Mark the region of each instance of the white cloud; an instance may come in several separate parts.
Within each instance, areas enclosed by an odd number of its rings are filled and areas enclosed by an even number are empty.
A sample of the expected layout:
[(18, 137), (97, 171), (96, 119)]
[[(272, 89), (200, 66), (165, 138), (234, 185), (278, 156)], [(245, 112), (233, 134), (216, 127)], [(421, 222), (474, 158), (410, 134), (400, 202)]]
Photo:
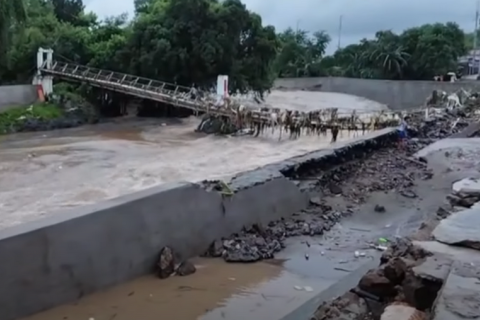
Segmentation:
[[(249, 9), (258, 13), (263, 17), (264, 23), (274, 25), (279, 31), (288, 27), (296, 28), (297, 22), (301, 29), (312, 30), (325, 30), (332, 36), (332, 43), (329, 51), (335, 50), (338, 39), (339, 16), (343, 15), (342, 40), (342, 46), (356, 42), (365, 37), (372, 37), (376, 31), (389, 29), (398, 32), (410, 27), (428, 23), (453, 21), (458, 23), (464, 30), (473, 31), (474, 23), (475, 0), (338, 0), (243, 0)], [(127, 11), (131, 17), (133, 13), (133, 0), (85, 0), (87, 9), (95, 12), (101, 17), (117, 15)]]

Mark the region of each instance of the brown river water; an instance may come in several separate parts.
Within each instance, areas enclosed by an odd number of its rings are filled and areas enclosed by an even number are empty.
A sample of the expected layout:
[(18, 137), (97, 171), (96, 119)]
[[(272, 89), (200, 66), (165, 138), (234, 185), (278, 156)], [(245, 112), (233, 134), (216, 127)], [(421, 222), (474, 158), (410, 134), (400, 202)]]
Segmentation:
[[(268, 133), (258, 137), (221, 137), (194, 133), (199, 120), (193, 117), (186, 119), (143, 119), (127, 117), (96, 125), (48, 132), (24, 133), (0, 137), (0, 229), (54, 214), (62, 214), (66, 209), (96, 202), (164, 183), (181, 180), (198, 181), (207, 178), (221, 178), (310, 151), (331, 147), (330, 137), (304, 136), (297, 140), (278, 139), (278, 133)], [(320, 271), (344, 253), (333, 252), (305, 262), (304, 247), (298, 238), (276, 261), (245, 265), (239, 264), (228, 264), (216, 259), (196, 259), (197, 273), (187, 277), (174, 277), (162, 280), (147, 276), (83, 298), (74, 303), (61, 306), (27, 318), (31, 320), (82, 319), (109, 320), (140, 319), (147, 320), (168, 317), (185, 320), (250, 319), (277, 319), (311, 298), (343, 275), (341, 271)], [(371, 111), (385, 107), (359, 98), (338, 94), (301, 92), (274, 92), (266, 102), (298, 109), (343, 106)], [(338, 145), (355, 137), (345, 132), (340, 135)], [(328, 243), (308, 248), (317, 251), (325, 250)]]

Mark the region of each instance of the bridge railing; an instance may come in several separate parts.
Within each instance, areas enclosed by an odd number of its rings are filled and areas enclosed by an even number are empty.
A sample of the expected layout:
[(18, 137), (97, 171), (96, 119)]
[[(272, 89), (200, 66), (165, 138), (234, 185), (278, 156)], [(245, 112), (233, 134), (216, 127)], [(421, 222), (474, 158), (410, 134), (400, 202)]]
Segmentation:
[[(75, 64), (53, 61), (49, 69), (45, 63), (40, 70), (41, 72), (79, 81), (84, 81), (97, 86), (116, 91), (134, 95), (142, 98), (146, 98), (168, 103), (176, 106), (188, 108), (196, 111), (205, 112), (208, 106), (214, 104), (217, 98), (214, 94), (204, 93), (201, 100), (197, 94), (193, 99), (190, 93), (192, 88), (136, 76), (112, 71), (108, 71)], [(215, 110), (219, 113), (227, 113), (220, 110)]]
[(118, 83), (118, 84), (130, 86), (146, 90), (154, 91), (159, 93), (166, 92), (186, 93), (190, 92), (191, 88), (174, 84), (164, 82), (123, 73), (105, 70), (79, 65), (57, 61), (53, 61), (51, 68), (47, 69), (45, 65), (41, 70), (45, 72), (60, 73), (92, 79)]

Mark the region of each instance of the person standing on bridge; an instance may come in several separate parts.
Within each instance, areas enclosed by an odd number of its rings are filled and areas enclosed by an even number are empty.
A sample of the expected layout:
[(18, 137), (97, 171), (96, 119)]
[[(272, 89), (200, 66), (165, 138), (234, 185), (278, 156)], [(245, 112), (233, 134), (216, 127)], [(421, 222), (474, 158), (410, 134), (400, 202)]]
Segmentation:
[(407, 122), (409, 118), (408, 117), (404, 117), (401, 121), (399, 126), (397, 129), (399, 137), (399, 148), (403, 149), (406, 148), (408, 137), (408, 124)]
[(331, 126), (332, 138), (331, 143), (335, 143), (337, 140), (337, 139), (339, 132), (339, 127), (337, 123), (335, 123), (337, 122), (333, 123), (332, 128)]

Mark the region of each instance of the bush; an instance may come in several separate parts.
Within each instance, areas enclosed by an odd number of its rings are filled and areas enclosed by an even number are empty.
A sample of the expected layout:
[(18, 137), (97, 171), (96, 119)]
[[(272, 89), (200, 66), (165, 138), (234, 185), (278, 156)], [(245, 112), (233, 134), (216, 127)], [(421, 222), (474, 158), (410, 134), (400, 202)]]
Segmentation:
[(64, 113), (62, 109), (56, 105), (47, 102), (43, 103), (37, 103), (27, 106), (7, 108), (8, 109), (0, 113), (0, 134), (10, 133), (20, 131), (25, 124), (32, 121), (46, 122), (63, 117)]

